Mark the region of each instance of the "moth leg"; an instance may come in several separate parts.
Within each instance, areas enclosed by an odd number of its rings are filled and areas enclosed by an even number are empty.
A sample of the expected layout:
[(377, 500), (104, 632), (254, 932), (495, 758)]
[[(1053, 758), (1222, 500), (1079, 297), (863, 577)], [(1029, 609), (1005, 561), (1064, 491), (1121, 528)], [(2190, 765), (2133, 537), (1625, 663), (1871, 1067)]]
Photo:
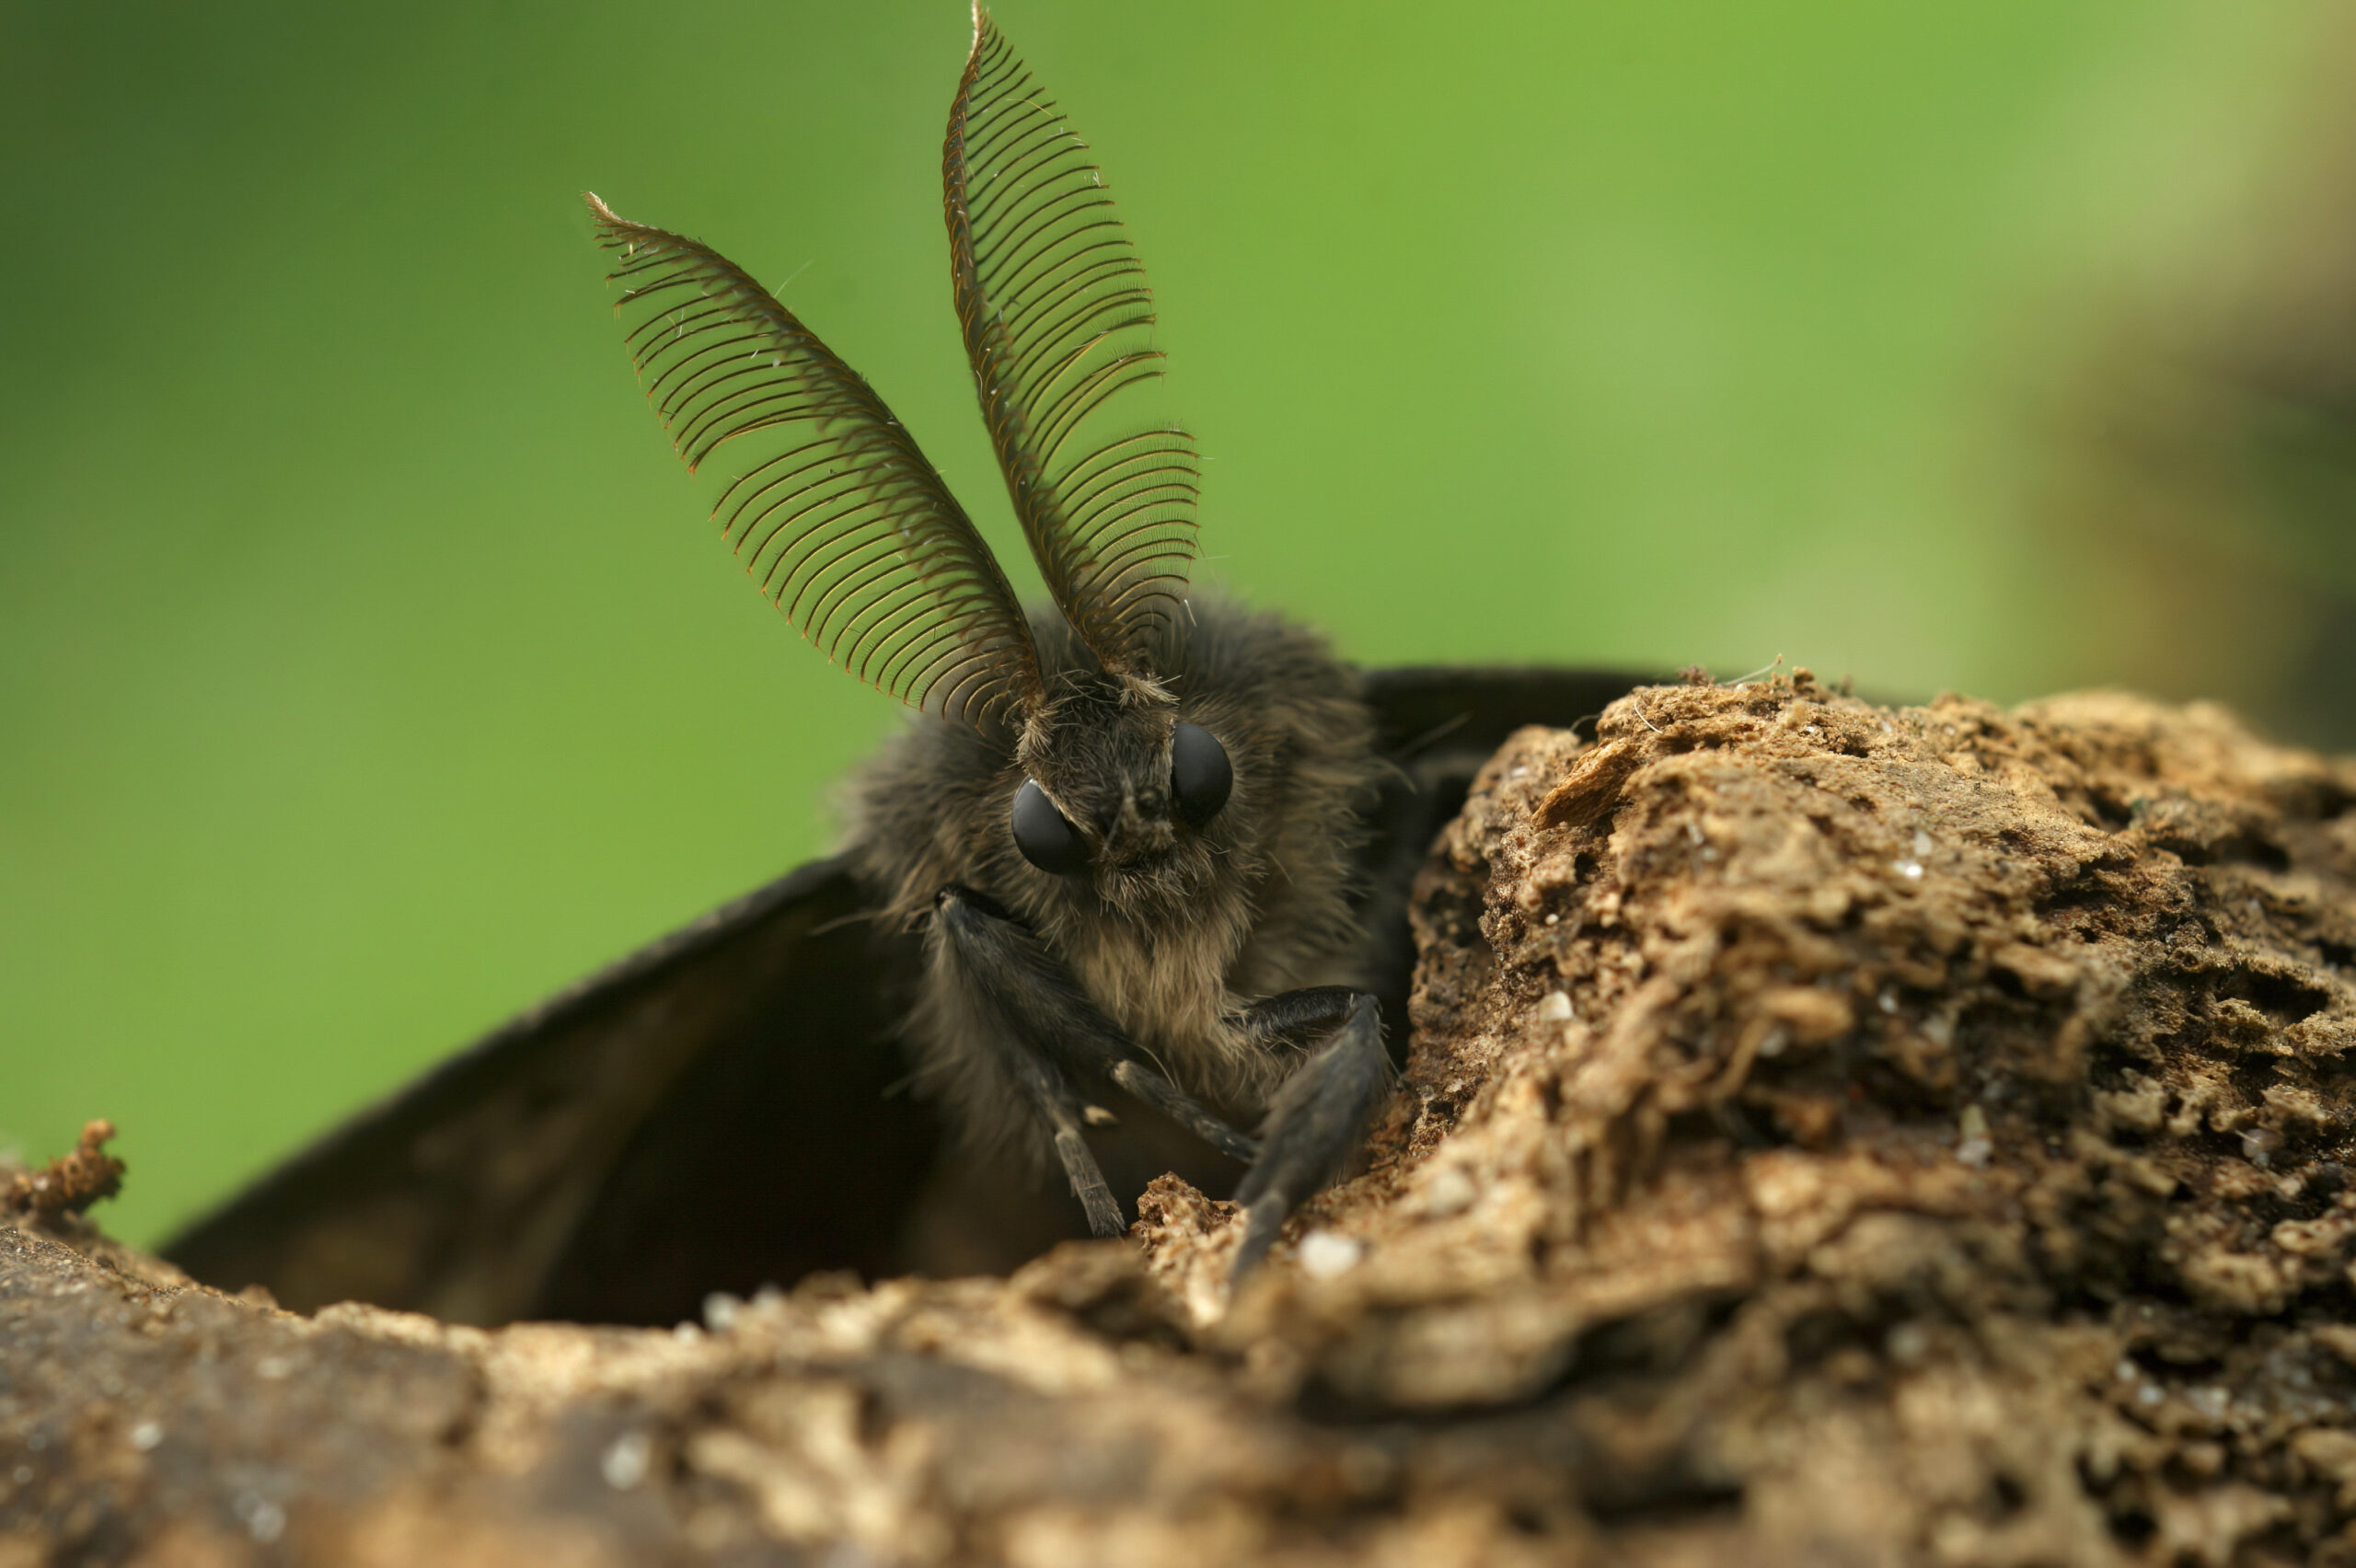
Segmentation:
[(1270, 997), (1247, 1008), (1237, 1020), (1249, 1041), (1264, 1049), (1282, 1047), (1306, 1048), (1332, 1033), (1346, 1020), (1355, 1004), (1369, 995), (1347, 986), (1301, 987)]
[(1118, 1086), (1158, 1111), (1222, 1153), (1247, 1164), (1257, 1158), (1262, 1149), (1259, 1142), (1236, 1131), (1151, 1067), (1129, 1056), (1112, 1067), (1109, 1077)]
[(1272, 1042), (1323, 1025), (1324, 1043), (1275, 1092), (1262, 1133), (1262, 1153), (1234, 1194), (1246, 1212), (1246, 1228), (1230, 1278), (1238, 1282), (1263, 1259), (1290, 1212), (1335, 1176), (1359, 1139), (1368, 1115), (1391, 1078), (1391, 1064), (1381, 1039), (1379, 1005), (1372, 995), (1339, 987), (1320, 987), (1270, 998), (1246, 1014), (1247, 1030), (1256, 1016)]
[(1080, 1128), (1086, 1110), (1056, 1064), (1041, 1054), (1019, 1047), (1007, 1053), (1007, 1066), (1052, 1131), (1054, 1147), (1074, 1195), (1082, 1205), (1092, 1234), (1100, 1238), (1119, 1237), (1127, 1230), (1125, 1216)]
[(1098, 1237), (1120, 1236), (1127, 1226), (1079, 1130), (1088, 1110), (1069, 1085), (1071, 1077), (1101, 1076), (1165, 1113), (1221, 1151), (1249, 1161), (1259, 1149), (1143, 1062), (1118, 1028), (1098, 1009), (1034, 935), (980, 894), (952, 886), (936, 896), (935, 922), (976, 993), (998, 1014), (1001, 1027), (990, 1032), (1000, 1043), (1007, 1066), (1055, 1135), (1057, 1152)]

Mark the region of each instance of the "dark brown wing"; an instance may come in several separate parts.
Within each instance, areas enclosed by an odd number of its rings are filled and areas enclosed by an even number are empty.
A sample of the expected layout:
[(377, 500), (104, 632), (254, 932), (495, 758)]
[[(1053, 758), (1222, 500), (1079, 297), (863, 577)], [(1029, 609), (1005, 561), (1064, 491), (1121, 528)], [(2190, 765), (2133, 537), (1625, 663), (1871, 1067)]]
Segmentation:
[(232, 1290), (258, 1283), (297, 1310), (351, 1297), (480, 1324), (532, 1316), (658, 1323), (693, 1313), (704, 1292), (788, 1282), (818, 1267), (898, 1273), (901, 1219), (933, 1164), (938, 1131), (928, 1110), (894, 1090), (906, 1072), (895, 1032), (910, 940), (876, 932), (841, 861), (817, 861), (665, 938), (512, 1022), (318, 1142), (171, 1241), (164, 1253), (201, 1280)]
[(1672, 680), (1673, 676), (1617, 671), (1536, 666), (1405, 666), (1364, 671), (1362, 691), (1377, 720), (1379, 747), (1395, 760), (1453, 752), (1478, 753), (1475, 766), (1492, 754), (1514, 730), (1530, 723), (1566, 728), (1599, 716), (1606, 706), (1640, 686)]

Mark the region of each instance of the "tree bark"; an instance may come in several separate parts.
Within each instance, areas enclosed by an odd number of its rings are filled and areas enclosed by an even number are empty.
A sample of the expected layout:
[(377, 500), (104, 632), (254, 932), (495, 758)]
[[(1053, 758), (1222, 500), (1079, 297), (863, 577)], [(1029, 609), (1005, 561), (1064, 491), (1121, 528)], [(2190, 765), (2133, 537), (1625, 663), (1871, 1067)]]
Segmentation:
[(1597, 741), (1527, 730), (1493, 761), (1421, 880), (1413, 1054), (1362, 1174), (1314, 1200), (1230, 1306), (1233, 1211), (1165, 1177), (1129, 1242), (1067, 1246), (1002, 1281), (807, 1281), (666, 1332), (534, 1324), (485, 1332), (352, 1305), (302, 1318), (191, 1285), (63, 1216), (0, 1232), (0, 1567), (39, 1563), (1447, 1563), (2267, 1564), (2356, 1562), (2356, 1188), (2347, 1168), (2356, 1130), (2356, 765), (2268, 745), (2220, 710), (2085, 695), (2005, 711), (1961, 698), (1893, 711), (1837, 696), (1801, 673), (1761, 684), (1647, 688), (1606, 713)]

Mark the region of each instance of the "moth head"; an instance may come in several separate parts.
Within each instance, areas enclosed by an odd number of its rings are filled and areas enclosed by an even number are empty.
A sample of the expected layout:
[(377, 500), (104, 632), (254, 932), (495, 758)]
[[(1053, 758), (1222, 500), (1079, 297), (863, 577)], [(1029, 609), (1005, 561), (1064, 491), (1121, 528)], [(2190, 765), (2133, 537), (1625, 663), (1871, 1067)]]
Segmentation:
[(1101, 690), (1082, 691), (1054, 703), (1026, 730), (1017, 754), (1023, 776), (1009, 804), (1007, 829), (1023, 859), (1048, 875), (1092, 883), (1099, 894), (1121, 905), (1149, 890), (1184, 895), (1207, 876), (1235, 778), (1225, 744), (1209, 729), (1179, 717), (1175, 703), (1131, 704)]

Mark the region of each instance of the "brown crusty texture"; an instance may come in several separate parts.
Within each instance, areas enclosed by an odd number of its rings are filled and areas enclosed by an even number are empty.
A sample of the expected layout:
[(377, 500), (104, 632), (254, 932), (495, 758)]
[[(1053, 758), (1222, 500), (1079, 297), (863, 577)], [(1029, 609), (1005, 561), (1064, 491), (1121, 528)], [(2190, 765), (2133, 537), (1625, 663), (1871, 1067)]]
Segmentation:
[(104, 1146), (117, 1136), (113, 1124), (98, 1118), (86, 1123), (75, 1147), (38, 1171), (16, 1171), (0, 1183), (0, 1213), (34, 1218), (39, 1223), (53, 1223), (64, 1216), (82, 1214), (98, 1202), (120, 1193), (125, 1162), (106, 1153)]
[(1067, 1247), (1005, 1281), (806, 1282), (671, 1333), (534, 1324), (489, 1332), (357, 1307), (294, 1318), (23, 1229), (0, 1232), (0, 1564), (976, 1563), (2282, 1564), (2356, 1562), (2356, 1090), (2342, 1062), (2356, 1036), (2356, 765), (2266, 745), (2223, 712), (2097, 694), (2003, 710), (1965, 699), (1894, 711), (1835, 696), (1801, 674), (1762, 684), (1649, 688), (1612, 708), (1594, 742), (1529, 730), (1495, 758), (1422, 879), (1414, 1055), (1363, 1175), (1316, 1200), (1230, 1310), (1222, 1297), (1234, 1213), (1167, 1178), (1147, 1194), (1138, 1243)]

